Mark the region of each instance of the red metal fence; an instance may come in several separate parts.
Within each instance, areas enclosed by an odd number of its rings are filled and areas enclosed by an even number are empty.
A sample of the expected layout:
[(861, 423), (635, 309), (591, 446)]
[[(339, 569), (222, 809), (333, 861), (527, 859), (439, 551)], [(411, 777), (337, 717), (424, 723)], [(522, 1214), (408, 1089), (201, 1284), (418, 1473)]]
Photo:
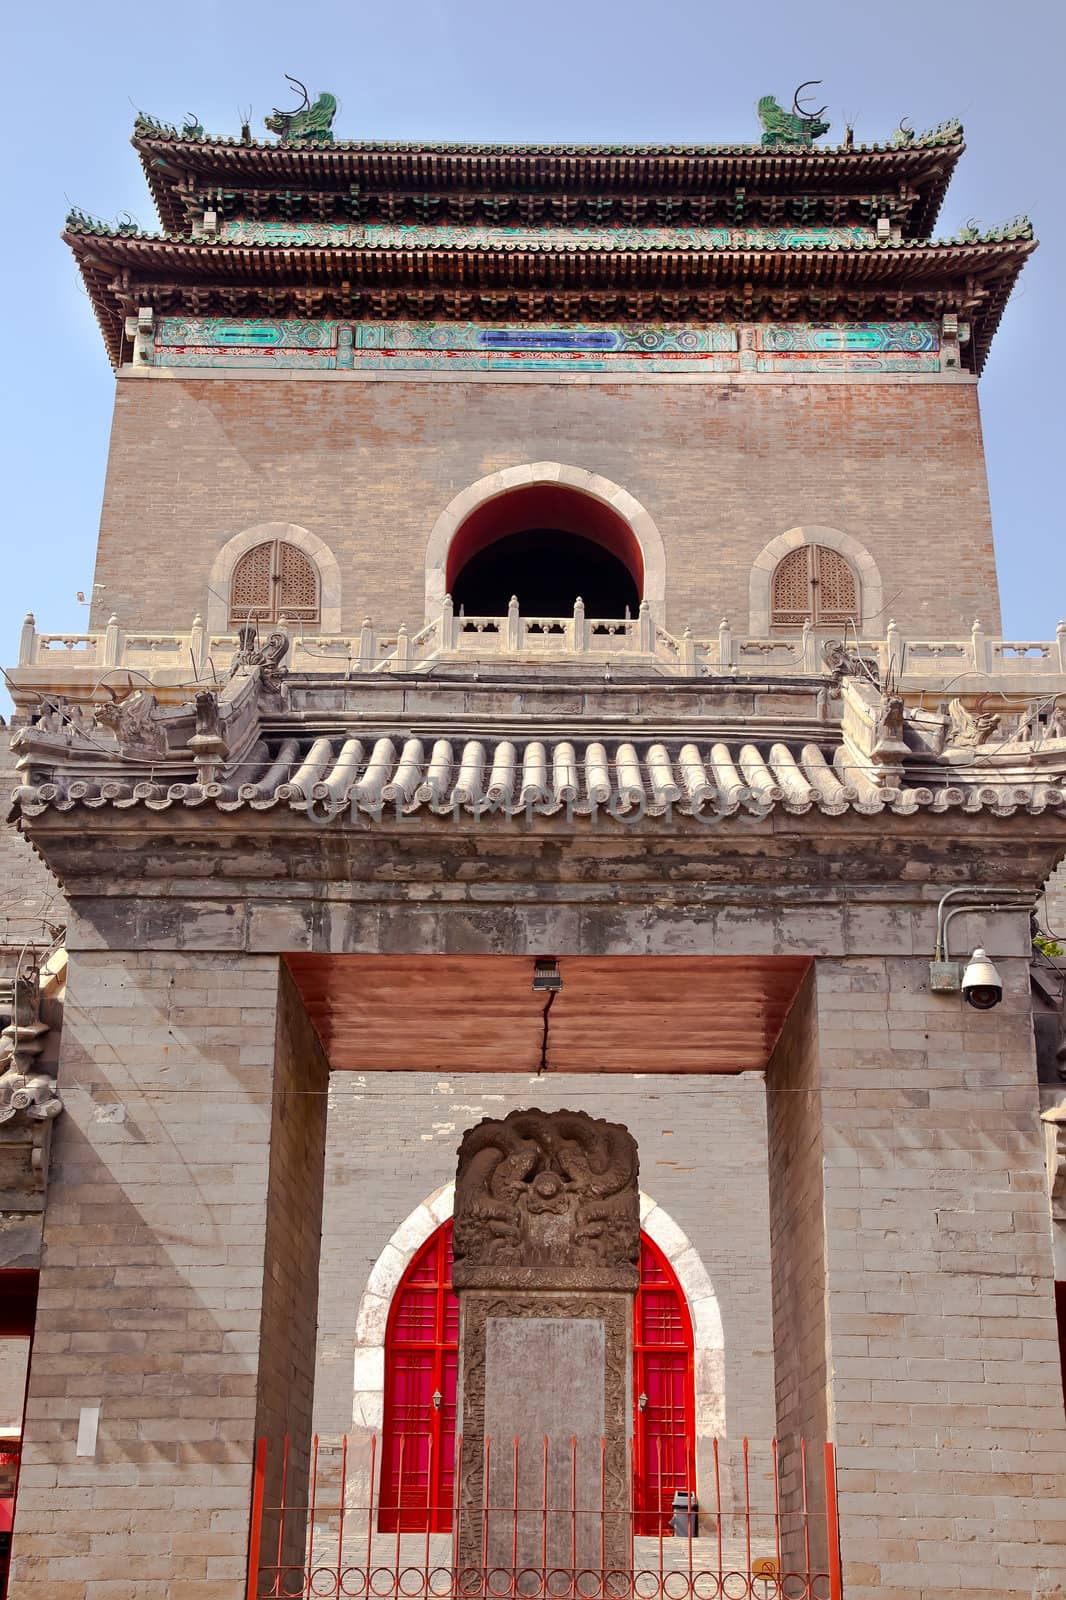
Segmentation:
[(833, 1445), (808, 1448), (805, 1441), (699, 1441), (699, 1481), (680, 1493), (672, 1526), (661, 1521), (653, 1537), (644, 1536), (632, 1492), (618, 1502), (618, 1483), (610, 1483), (605, 1442), (553, 1441), (486, 1440), (472, 1470), (457, 1440), (452, 1504), (445, 1508), (427, 1505), (420, 1532), (380, 1498), (381, 1460), (378, 1440), (363, 1437), (311, 1442), (310, 1453), (285, 1440), (258, 1442), (254, 1469), (247, 1600), (843, 1600)]

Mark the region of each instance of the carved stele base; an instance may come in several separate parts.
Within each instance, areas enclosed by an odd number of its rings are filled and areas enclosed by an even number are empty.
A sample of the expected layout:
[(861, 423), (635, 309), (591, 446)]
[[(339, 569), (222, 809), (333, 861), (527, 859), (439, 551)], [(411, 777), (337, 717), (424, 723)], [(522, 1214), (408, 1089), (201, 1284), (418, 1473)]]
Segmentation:
[(458, 1479), (459, 1551), (463, 1593), (508, 1592), (513, 1571), (517, 1593), (540, 1591), (542, 1570), (628, 1570), (629, 1556), (632, 1296), (622, 1293), (575, 1294), (466, 1291), (460, 1294), (460, 1421), (462, 1448)]
[(466, 1134), (460, 1149), (456, 1188), (453, 1279), (460, 1305), (459, 1427), (462, 1443), (457, 1479), (459, 1586), (464, 1594), (543, 1592), (545, 1572), (624, 1571), (629, 1568), (632, 1309), (639, 1268), (639, 1210), (637, 1146), (626, 1129), (576, 1112), (525, 1111), (482, 1123)]

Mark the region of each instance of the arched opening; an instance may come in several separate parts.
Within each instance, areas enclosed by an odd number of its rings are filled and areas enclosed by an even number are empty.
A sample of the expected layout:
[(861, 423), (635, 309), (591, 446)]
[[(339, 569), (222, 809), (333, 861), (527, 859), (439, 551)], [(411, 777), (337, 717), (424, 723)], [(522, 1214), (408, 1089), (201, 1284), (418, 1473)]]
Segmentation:
[[(392, 1297), (386, 1331), (379, 1531), (445, 1532), (451, 1530), (456, 1438), (458, 1346), (458, 1301), (452, 1286), (452, 1221), (439, 1226), (414, 1255)], [(642, 1230), (639, 1288), (634, 1303), (633, 1384), (635, 1458), (634, 1498), (635, 1532), (646, 1537), (669, 1533), (674, 1491), (695, 1489), (695, 1417), (693, 1328), (685, 1295), (664, 1253)]]
[(447, 553), (446, 582), (455, 610), (470, 616), (504, 616), (514, 594), (524, 616), (569, 617), (578, 596), (583, 600), (587, 617), (614, 619), (637, 613), (643, 595), (644, 567), (639, 544), (629, 524), (605, 502), (566, 485), (538, 483), (516, 488), (480, 504), (458, 528)]

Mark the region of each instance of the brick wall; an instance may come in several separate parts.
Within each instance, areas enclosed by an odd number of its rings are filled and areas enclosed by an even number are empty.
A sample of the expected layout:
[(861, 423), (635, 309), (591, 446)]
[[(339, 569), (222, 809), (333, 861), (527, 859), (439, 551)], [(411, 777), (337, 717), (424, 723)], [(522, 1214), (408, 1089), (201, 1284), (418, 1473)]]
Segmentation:
[[(233, 1600), (244, 1580), (253, 1440), (258, 1414), (280, 1420), (278, 1386), (287, 1371), (305, 1388), (306, 1363), (296, 1351), (307, 1321), (293, 1325), (289, 1293), (307, 1290), (311, 1268), (292, 1259), (315, 1231), (315, 1215), (276, 1218), (267, 1237), (267, 1188), (289, 1208), (308, 1199), (300, 1177), (284, 1172), (285, 1161), (311, 1168), (321, 1101), (292, 1093), (314, 1062), (286, 998), (279, 1031), (277, 958), (137, 952), (78, 953), (72, 961), (59, 1076), (67, 1109), (56, 1131), (9, 1600), (83, 1600), (135, 1592), (145, 1600)], [(101, 1406), (96, 1456), (75, 1456), (80, 1409)], [(260, 1359), (265, 1382), (258, 1401)]]
[(66, 921), (66, 904), (56, 880), (14, 825), (7, 822), (11, 794), (19, 782), (8, 747), (10, 731), (0, 719), (0, 948), (11, 945), (21, 948), (27, 939), (48, 943), (50, 936), (43, 930), (42, 918), (59, 925)]
[(460, 488), (501, 467), (548, 459), (596, 471), (631, 492), (653, 517), (665, 542), (669, 625), (707, 632), (726, 614), (739, 632), (748, 628), (748, 582), (752, 561), (772, 538), (799, 524), (829, 525), (860, 539), (881, 567), (886, 609), (910, 632), (962, 636), (978, 614), (993, 633), (1000, 620), (975, 386), (967, 384), (695, 385), (593, 385), (137, 379), (119, 380), (96, 577), (101, 585), (93, 626), (115, 611), (127, 627), (187, 627), (195, 611), (206, 612), (208, 575), (216, 553), (234, 534), (256, 523), (287, 520), (308, 528), (331, 548), (341, 567), (343, 627), (354, 631), (367, 613), (383, 626), (422, 623), (425, 545), (437, 517)]
[[(515, 1107), (576, 1108), (625, 1124), (638, 1140), (641, 1187), (672, 1219), (698, 1252), (719, 1301), (724, 1333), (724, 1396), (709, 1397), (702, 1419), (703, 1429), (766, 1440), (774, 1430), (765, 1100), (761, 1075), (701, 1078), (654, 1076), (612, 1079), (599, 1075), (561, 1075), (538, 1079), (510, 1074), (449, 1075), (336, 1073), (331, 1079), (322, 1250), (316, 1432), (334, 1434), (352, 1429), (355, 1318), (372, 1267), (394, 1233), (420, 1202), (455, 1177), (456, 1149), (463, 1131), (485, 1116), (502, 1117)], [(703, 1375), (706, 1386), (718, 1388), (711, 1361)]]
[[(978, 1013), (955, 997), (930, 995), (924, 963), (910, 959), (819, 960), (811, 1016), (789, 1019), (817, 1040), (817, 1093), (804, 1100), (821, 1119), (824, 1228), (795, 1229), (788, 1274), (809, 1273), (812, 1302), (824, 1274), (829, 1427), (839, 1446), (841, 1524), (847, 1600), (948, 1600), (974, 1591), (1014, 1600), (1054, 1593), (1066, 1567), (1063, 1515), (1066, 1492), (1066, 1431), (1061, 1404), (1051, 1253), (1025, 961), (1004, 959), (1005, 1002), (992, 1013)], [(774, 1067), (798, 1060), (795, 1048), (778, 1052)]]

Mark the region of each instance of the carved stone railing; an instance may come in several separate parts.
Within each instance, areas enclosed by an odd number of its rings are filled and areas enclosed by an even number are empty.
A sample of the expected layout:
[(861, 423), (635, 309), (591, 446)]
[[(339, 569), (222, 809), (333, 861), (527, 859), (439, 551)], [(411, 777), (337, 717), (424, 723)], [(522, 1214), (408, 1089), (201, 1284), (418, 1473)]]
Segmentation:
[[(281, 623), (292, 641), (286, 664), (290, 673), (419, 673), (443, 662), (582, 663), (590, 668), (617, 661), (677, 676), (736, 675), (779, 676), (823, 674), (826, 670), (826, 647), (841, 631), (804, 628), (794, 634), (767, 638), (738, 635), (724, 618), (714, 636), (674, 635), (653, 617), (645, 601), (636, 616), (607, 620), (588, 617), (580, 599), (570, 616), (524, 617), (514, 599), (503, 616), (471, 616), (455, 612), (447, 596), (441, 614), (413, 633), (404, 624), (393, 633), (379, 633), (368, 618), (356, 634), (336, 635), (305, 631), (299, 623)], [(76, 697), (103, 683), (121, 684), (124, 674), (150, 685), (166, 699), (180, 700), (199, 683), (224, 680), (239, 642), (236, 633), (210, 634), (198, 615), (187, 631), (154, 632), (124, 629), (114, 616), (102, 632), (38, 634), (32, 614), (23, 624), (18, 665), (10, 675), (13, 695), (46, 687)], [(978, 621), (964, 639), (905, 638), (893, 621), (882, 639), (847, 639), (848, 654), (866, 660), (884, 681), (893, 680), (904, 691), (926, 685), (938, 691), (977, 696), (994, 681), (1039, 692), (1065, 692), (1055, 683), (1066, 675), (1066, 623), (1059, 624), (1054, 640), (1031, 642), (988, 637)]]

